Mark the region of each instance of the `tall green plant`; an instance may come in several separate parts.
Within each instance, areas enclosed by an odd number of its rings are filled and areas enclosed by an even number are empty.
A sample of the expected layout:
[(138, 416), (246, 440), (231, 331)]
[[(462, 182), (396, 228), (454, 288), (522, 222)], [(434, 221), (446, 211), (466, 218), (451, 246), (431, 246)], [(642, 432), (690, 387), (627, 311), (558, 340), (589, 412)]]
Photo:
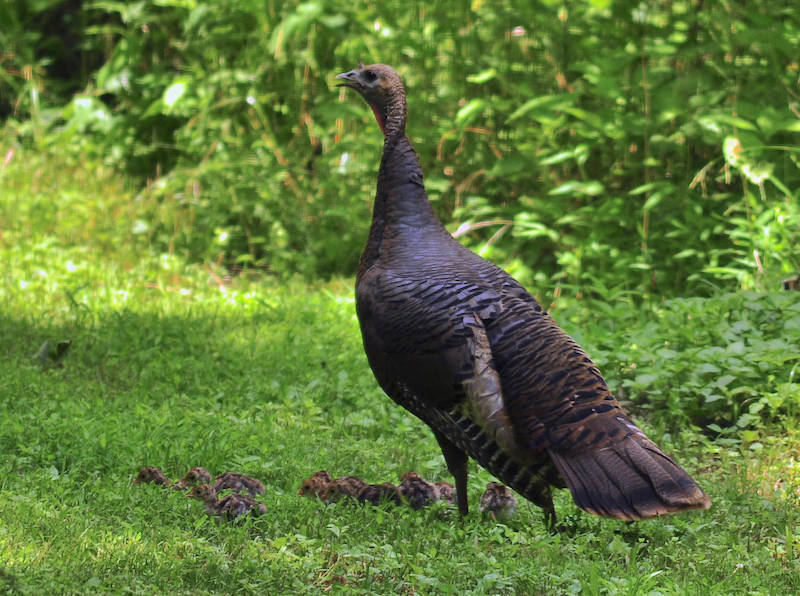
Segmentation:
[[(599, 8), (600, 3), (574, 3), (555, 10), (561, 29), (535, 21), (535, 35), (516, 27), (509, 36), (520, 58), (499, 64), (488, 64), (470, 79), (483, 87), (482, 99), (474, 101), (481, 119), (466, 110), (460, 114), (469, 127), (481, 121), (496, 140), (496, 161), (456, 214), (474, 220), (514, 221), (510, 236), (488, 249), (502, 259), (519, 258), (521, 275), (531, 275), (524, 262), (581, 292), (606, 290), (673, 291), (690, 287), (701, 292), (706, 279), (733, 276), (743, 285), (753, 287), (765, 273), (750, 249), (760, 245), (758, 223), (771, 218), (780, 221), (780, 241), (769, 244), (772, 276), (796, 266), (797, 254), (790, 240), (797, 230), (796, 196), (790, 191), (798, 182), (797, 62), (792, 44), (800, 32), (799, 13), (787, 4), (780, 11), (778, 41), (771, 17), (760, 7), (743, 8), (725, 3), (707, 7), (698, 2), (652, 3), (615, 2), (608, 8)], [(743, 201), (720, 150), (725, 136), (745, 133), (777, 184), (762, 186), (758, 204), (746, 196), (747, 218), (733, 218)], [(535, 53), (545, 56), (551, 71), (537, 76), (521, 57)], [(530, 99), (509, 104), (509, 85), (527, 85)], [(777, 91), (765, 97), (766, 88)]]
[[(696, 0), (642, 2), (631, 0), (441, 3), (295, 2), (228, 0), (220, 3), (147, 0), (135, 3), (94, 2), (81, 7), (86, 47), (108, 56), (87, 87), (50, 121), (51, 141), (123, 168), (142, 182), (141, 204), (150, 212), (134, 226), (157, 250), (179, 251), (235, 267), (256, 267), (280, 274), (324, 275), (352, 272), (367, 228), (381, 138), (364, 107), (343, 97), (331, 86), (332, 75), (361, 61), (389, 62), (400, 70), (410, 91), (409, 131), (423, 163), (428, 189), (438, 213), (465, 242), (508, 267), (523, 281), (546, 289), (555, 285), (582, 294), (705, 292), (713, 286), (765, 287), (797, 265), (799, 97), (796, 48), (800, 39), (800, 10), (787, 0), (766, 6)], [(722, 142), (730, 136), (742, 144), (740, 163), (725, 158)]]

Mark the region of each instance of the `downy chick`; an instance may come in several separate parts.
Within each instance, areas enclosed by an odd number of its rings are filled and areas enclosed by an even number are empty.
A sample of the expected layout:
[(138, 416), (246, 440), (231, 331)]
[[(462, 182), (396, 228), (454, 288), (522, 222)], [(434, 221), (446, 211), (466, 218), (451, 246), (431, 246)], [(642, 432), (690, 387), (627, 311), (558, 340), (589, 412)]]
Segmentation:
[(374, 505), (379, 505), (388, 502), (392, 502), (398, 506), (402, 503), (397, 486), (388, 482), (378, 484), (370, 484), (363, 488), (357, 496), (358, 502), (368, 502)]
[(245, 491), (249, 493), (253, 497), (258, 494), (262, 494), (266, 491), (262, 482), (254, 478), (242, 474), (226, 472), (216, 477), (213, 486), (214, 490), (218, 492), (226, 489), (230, 489), (234, 492), (239, 493)]
[(303, 482), (297, 494), (300, 496), (314, 496), (321, 497), (328, 485), (332, 480), (331, 474), (324, 470), (320, 470)]
[(158, 467), (150, 466), (146, 466), (141, 469), (133, 482), (134, 484), (147, 483), (151, 483), (167, 487), (172, 485), (171, 481), (168, 479)]
[(425, 480), (416, 471), (408, 471), (402, 475), (402, 481), (398, 487), (398, 491), (401, 497), (406, 501), (412, 509), (419, 509), (429, 505), (439, 500), (439, 492), (436, 485)]
[(218, 500), (215, 489), (207, 484), (201, 484), (196, 486), (188, 493), (187, 498), (194, 498), (203, 501), (205, 505), (205, 509), (208, 514), (224, 518), (228, 520), (232, 520), (248, 513), (257, 516), (266, 513), (266, 506), (262, 503), (249, 496), (238, 494), (230, 494)]
[(197, 485), (211, 482), (211, 475), (206, 469), (200, 466), (197, 466), (192, 468), (179, 480), (172, 487), (179, 490), (183, 490)]
[(348, 497), (356, 499), (360, 492), (368, 485), (362, 480), (355, 476), (346, 476), (337, 478), (329, 483), (321, 495), (322, 500), (327, 503), (335, 502), (339, 501), (342, 497)]
[(481, 498), (481, 512), (488, 512), (494, 520), (505, 521), (511, 518), (515, 513), (518, 503), (517, 499), (509, 488), (498, 482), (489, 482), (486, 489)]

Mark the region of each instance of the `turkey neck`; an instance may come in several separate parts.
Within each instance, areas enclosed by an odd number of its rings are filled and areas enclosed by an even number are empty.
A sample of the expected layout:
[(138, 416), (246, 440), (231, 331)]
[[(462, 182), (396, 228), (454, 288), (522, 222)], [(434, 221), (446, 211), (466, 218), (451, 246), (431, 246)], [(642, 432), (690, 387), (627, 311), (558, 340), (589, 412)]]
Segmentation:
[(435, 214), (427, 196), (423, 182), (423, 176), (418, 157), (402, 126), (395, 132), (388, 130), (384, 146), (379, 173), (371, 227), (366, 246), (362, 254), (358, 273), (359, 277), (380, 258), (389, 266), (393, 255), (420, 254), (440, 235), (451, 238)]

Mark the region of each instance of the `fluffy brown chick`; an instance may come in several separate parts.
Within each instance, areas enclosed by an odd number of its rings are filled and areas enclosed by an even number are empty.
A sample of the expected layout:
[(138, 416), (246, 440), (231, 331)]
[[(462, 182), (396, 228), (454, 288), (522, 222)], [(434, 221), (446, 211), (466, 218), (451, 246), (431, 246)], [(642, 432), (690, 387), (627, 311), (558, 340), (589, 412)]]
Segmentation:
[(303, 482), (297, 494), (300, 496), (314, 496), (321, 497), (328, 485), (332, 480), (331, 474), (324, 470), (320, 470)]
[(497, 482), (489, 482), (486, 489), (481, 498), (481, 512), (488, 512), (493, 519), (504, 521), (510, 519), (514, 514), (518, 504), (518, 500), (510, 489), (501, 483)]
[(327, 503), (336, 502), (343, 497), (357, 498), (360, 493), (367, 485), (363, 480), (355, 476), (344, 476), (331, 481), (326, 487), (321, 496), (322, 500)]
[(200, 466), (197, 466), (192, 468), (179, 480), (173, 485), (173, 488), (183, 490), (201, 484), (211, 482), (211, 475), (206, 469)]
[(213, 486), (215, 491), (219, 492), (226, 489), (230, 489), (234, 492), (238, 493), (246, 491), (253, 497), (257, 494), (262, 494), (266, 491), (262, 482), (254, 478), (242, 474), (226, 472), (216, 477)]
[(435, 485), (438, 491), (440, 500), (441, 500), (449, 504), (455, 504), (455, 490), (454, 485), (449, 482), (445, 481), (440, 481), (435, 483)]
[(218, 500), (215, 489), (207, 484), (201, 484), (192, 488), (186, 497), (201, 500), (205, 505), (205, 509), (208, 514), (223, 517), (228, 520), (232, 520), (236, 518), (249, 513), (256, 516), (266, 513), (266, 506), (262, 503), (251, 497), (239, 494), (230, 494)]
[(147, 483), (151, 483), (167, 487), (171, 485), (171, 482), (158, 467), (150, 466), (146, 466), (141, 469), (133, 482), (134, 484)]
[(399, 495), (414, 509), (419, 509), (431, 504), (439, 499), (439, 492), (436, 486), (424, 479), (416, 471), (409, 471), (402, 475), (402, 480), (398, 488)]
[(399, 506), (402, 503), (397, 486), (388, 482), (378, 484), (370, 484), (363, 488), (357, 496), (358, 502), (368, 502), (374, 505), (379, 505), (388, 502), (392, 502)]

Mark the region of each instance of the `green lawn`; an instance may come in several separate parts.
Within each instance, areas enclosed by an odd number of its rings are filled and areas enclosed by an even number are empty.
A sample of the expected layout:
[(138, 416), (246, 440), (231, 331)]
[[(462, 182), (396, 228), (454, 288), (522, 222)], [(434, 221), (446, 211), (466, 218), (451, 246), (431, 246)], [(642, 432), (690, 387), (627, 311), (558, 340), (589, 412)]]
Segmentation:
[[(551, 307), (556, 317), (594, 354), (614, 387), (622, 387), (638, 421), (695, 476), (714, 501), (711, 510), (627, 526), (580, 513), (563, 490), (557, 496), (557, 510), (569, 530), (553, 537), (546, 531), (540, 510), (527, 503), (504, 525), (482, 518), (476, 504), (489, 475), (473, 465), (470, 480), (471, 515), (463, 521), (445, 505), (415, 512), (407, 508), (331, 505), (295, 496), (302, 479), (322, 467), (336, 475), (357, 474), (372, 482), (397, 481), (401, 473), (412, 468), (433, 479), (450, 479), (430, 431), (383, 395), (368, 369), (355, 316), (350, 279), (317, 284), (239, 277), (229, 281), (214, 265), (188, 265), (179, 256), (154, 255), (136, 233), (136, 196), (99, 168), (78, 168), (55, 159), (18, 155), (0, 174), (0, 454), (0, 593), (229, 593), (632, 594), (787, 594), (800, 592), (800, 465), (798, 392), (793, 369), (800, 340), (800, 302), (795, 294), (729, 295), (637, 307), (616, 300), (604, 306), (564, 300)], [(204, 514), (201, 505), (178, 492), (131, 484), (139, 467), (158, 464), (174, 479), (196, 464), (218, 473), (229, 469), (255, 475), (267, 484), (266, 516), (236, 524), (216, 523)], [(682, 421), (681, 404), (719, 401), (731, 402), (737, 424), (714, 437)], [(60, 366), (34, 358), (42, 343), (68, 340), (73, 344)], [(673, 337), (691, 344), (691, 351), (663, 348)], [(740, 346), (726, 335), (735, 325), (749, 339)], [(746, 388), (754, 395), (742, 406), (733, 387)]]

